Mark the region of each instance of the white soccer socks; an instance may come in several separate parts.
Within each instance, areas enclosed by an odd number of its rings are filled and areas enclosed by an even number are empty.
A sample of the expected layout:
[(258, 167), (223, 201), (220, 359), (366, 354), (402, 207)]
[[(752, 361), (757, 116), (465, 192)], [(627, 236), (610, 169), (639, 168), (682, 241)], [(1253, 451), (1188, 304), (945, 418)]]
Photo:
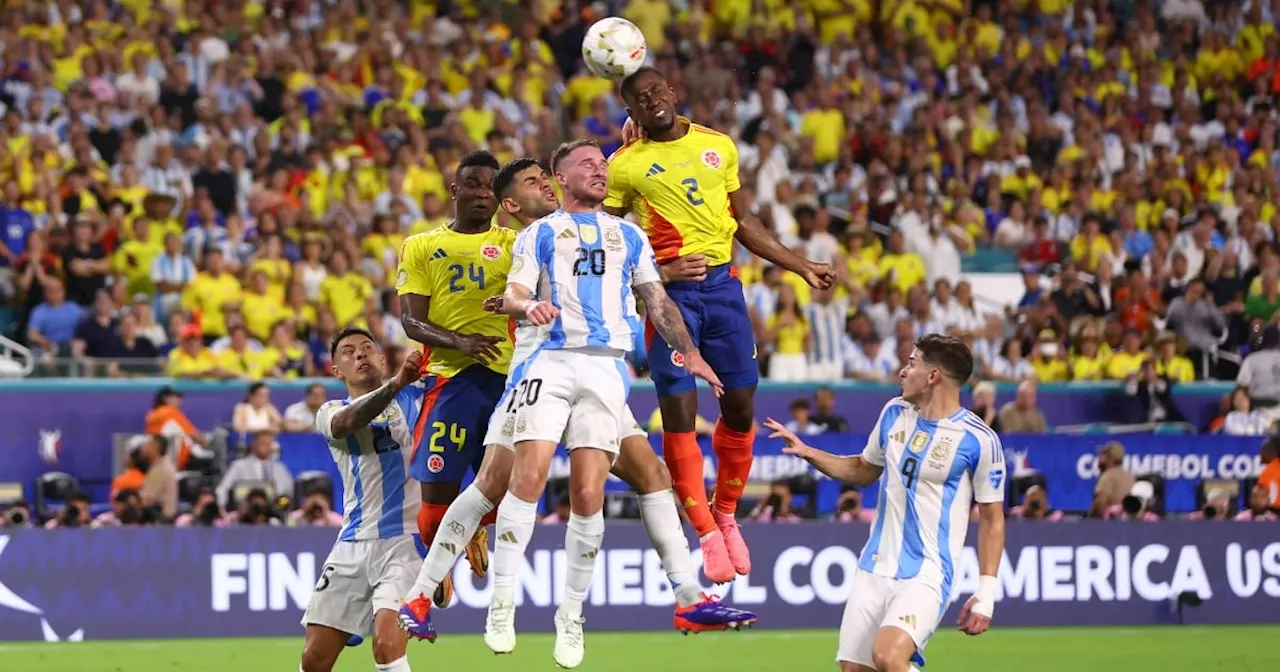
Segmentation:
[(478, 528), (481, 520), (495, 506), (473, 485), (463, 490), (447, 510), (421, 568), (417, 579), (409, 595), (409, 599), (414, 599), (421, 595), (430, 598), (451, 570), (457, 559)]
[(642, 523), (649, 540), (659, 556), (673, 590), (678, 606), (685, 607), (697, 603), (701, 597), (702, 589), (698, 581), (687, 538), (683, 529), (673, 490), (669, 489), (639, 496), (640, 512)]
[(496, 653), (509, 653), (515, 648), (516, 638), (514, 626), (514, 598), (516, 578), (522, 565), (523, 557), (532, 535), (537, 517), (537, 503), (524, 501), (508, 492), (500, 505), (496, 523), (495, 548), (491, 567), (493, 592), (487, 618), (484, 639), (489, 648)]

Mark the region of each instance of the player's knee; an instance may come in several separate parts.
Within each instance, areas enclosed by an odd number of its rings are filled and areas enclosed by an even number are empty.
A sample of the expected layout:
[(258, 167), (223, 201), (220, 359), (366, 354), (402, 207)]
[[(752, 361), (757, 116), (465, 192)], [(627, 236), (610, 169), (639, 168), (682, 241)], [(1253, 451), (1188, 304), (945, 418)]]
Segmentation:
[(331, 672), (333, 666), (336, 661), (336, 656), (326, 651), (321, 651), (320, 648), (310, 643), (308, 643), (304, 648), (301, 658), (300, 665), (302, 672)]
[(729, 429), (739, 432), (746, 432), (750, 431), (754, 423), (753, 403), (754, 387), (727, 390), (721, 398), (720, 402), (721, 410), (721, 420)]
[(603, 505), (604, 497), (604, 483), (572, 483), (570, 490), (571, 508), (573, 512), (579, 515), (592, 515), (600, 510)]
[(877, 670), (881, 672), (903, 672), (909, 669), (911, 652), (902, 650), (894, 644), (884, 643), (877, 641), (872, 652), (872, 658)]
[(670, 474), (664, 463), (653, 454), (652, 459), (645, 460), (634, 466), (631, 476), (633, 482), (630, 483), (637, 494), (644, 495), (669, 489), (673, 486)]
[(402, 638), (390, 637), (392, 638), (380, 637), (375, 637), (372, 646), (375, 663), (381, 665), (385, 665), (397, 660), (405, 655), (406, 643)]

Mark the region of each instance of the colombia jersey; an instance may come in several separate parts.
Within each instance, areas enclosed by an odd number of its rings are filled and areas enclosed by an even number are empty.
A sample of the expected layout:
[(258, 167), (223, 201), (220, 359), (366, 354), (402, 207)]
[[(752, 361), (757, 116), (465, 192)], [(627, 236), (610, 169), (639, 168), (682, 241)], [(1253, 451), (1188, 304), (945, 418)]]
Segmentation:
[[(463, 334), (476, 334), (501, 337), (499, 357), (487, 366), (504, 377), (509, 369), (512, 347), (508, 316), (486, 312), (483, 308), (484, 300), (504, 292), (510, 270), (516, 231), (493, 225), (486, 233), (462, 234), (444, 226), (411, 236), (402, 244), (397, 281), (397, 294), (417, 294), (430, 298), (430, 322), (444, 329)], [(427, 373), (450, 378), (477, 362), (455, 350), (444, 348), (431, 348), (426, 366)]]
[(737, 224), (731, 212), (729, 195), (739, 189), (739, 158), (735, 143), (726, 135), (679, 117), (677, 123), (689, 124), (689, 133), (672, 142), (637, 141), (618, 150), (609, 160), (609, 186), (605, 206), (628, 209), (635, 212), (653, 247), (657, 261), (661, 263), (689, 254), (704, 254), (711, 267), (731, 262)]

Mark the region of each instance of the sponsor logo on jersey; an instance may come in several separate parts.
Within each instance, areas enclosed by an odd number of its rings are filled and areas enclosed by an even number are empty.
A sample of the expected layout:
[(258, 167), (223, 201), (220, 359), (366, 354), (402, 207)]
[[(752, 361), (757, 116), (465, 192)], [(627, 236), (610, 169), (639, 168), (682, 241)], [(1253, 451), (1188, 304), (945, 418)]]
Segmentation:
[(708, 149), (703, 151), (701, 158), (703, 163), (710, 168), (717, 169), (721, 167), (722, 163), (721, 155), (714, 150)]
[(481, 250), (481, 254), (485, 259), (492, 260), (496, 260), (502, 256), (502, 251), (498, 246), (490, 245), (486, 245)]
[(437, 454), (433, 454), (428, 457), (427, 464), (427, 469), (432, 473), (440, 473), (444, 468), (444, 460), (442, 456)]
[(685, 364), (685, 357), (682, 353), (673, 350), (671, 353), (670, 360), (673, 365), (683, 368)]
[(988, 476), (990, 484), (994, 489), (1000, 489), (1002, 486), (1004, 478), (1004, 469), (993, 469)]

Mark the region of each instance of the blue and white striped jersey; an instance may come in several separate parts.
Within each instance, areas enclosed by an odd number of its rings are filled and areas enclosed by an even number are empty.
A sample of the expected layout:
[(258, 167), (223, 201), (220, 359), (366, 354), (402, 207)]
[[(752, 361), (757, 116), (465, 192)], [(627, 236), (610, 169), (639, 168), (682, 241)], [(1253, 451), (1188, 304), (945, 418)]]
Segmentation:
[(973, 503), (1003, 502), (1006, 476), (1003, 450), (998, 435), (966, 408), (936, 423), (920, 417), (916, 408), (899, 397), (887, 402), (861, 456), (869, 463), (884, 467), (872, 531), (858, 563), (860, 569), (877, 575), (902, 579), (918, 579), (939, 585), (944, 610), (949, 601), (958, 560), (963, 549)]
[(603, 348), (624, 352), (633, 350), (633, 334), (638, 334), (641, 328), (632, 287), (661, 280), (650, 243), (642, 231), (631, 223), (603, 212), (575, 213), (557, 211), (532, 224), (519, 234), (515, 243), (508, 282), (524, 287), (561, 310), (555, 322), (538, 328), (539, 347), (549, 349)]
[(416, 532), (420, 497), (417, 488), (409, 487), (409, 465), (414, 447), (412, 437), (425, 393), (422, 384), (414, 384), (401, 391), (390, 405), (366, 427), (340, 439), (332, 437), (332, 421), (337, 412), (354, 401), (350, 398), (325, 402), (316, 414), (317, 431), (325, 437), (342, 479), (344, 492), (344, 521), (338, 541), (355, 541), (393, 538)]

